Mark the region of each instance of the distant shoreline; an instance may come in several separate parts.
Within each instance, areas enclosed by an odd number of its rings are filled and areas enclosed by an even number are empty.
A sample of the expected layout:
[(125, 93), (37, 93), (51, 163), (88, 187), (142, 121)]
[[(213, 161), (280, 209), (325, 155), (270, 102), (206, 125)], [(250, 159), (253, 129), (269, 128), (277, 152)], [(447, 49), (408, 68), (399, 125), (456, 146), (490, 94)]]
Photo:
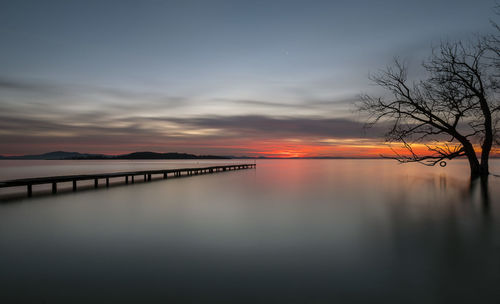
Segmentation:
[[(333, 160), (337, 159), (354, 160), (389, 159), (382, 157), (226, 157), (204, 158), (117, 158), (113, 157), (95, 158), (33, 158), (11, 157), (0, 157), (0, 161), (5, 160), (303, 160)], [(490, 159), (500, 158), (500, 157), (491, 157)]]
[[(91, 154), (75, 152), (56, 151), (47, 153), (35, 155), (2, 156), (0, 154), (0, 160), (234, 160), (254, 160), (277, 159), (351, 159), (357, 160), (370, 159), (387, 159), (383, 157), (344, 157), (340, 156), (304, 157), (269, 157), (261, 156), (257, 157), (243, 156), (227, 156), (205, 155), (198, 155), (174, 152), (163, 153), (151, 152), (135, 152), (127, 154), (115, 155), (95, 154)], [(498, 159), (500, 156), (491, 156), (490, 159)]]
[(257, 157), (245, 156), (227, 156), (205, 155), (198, 155), (174, 152), (165, 153), (149, 152), (135, 152), (127, 154), (114, 155), (96, 154), (92, 154), (75, 152), (55, 151), (55, 152), (33, 155), (0, 156), (0, 160), (173, 160), (180, 159), (184, 160), (188, 159), (197, 160), (205, 160), (210, 159), (214, 160), (245, 159), (324, 159), (379, 159), (382, 157), (336, 157), (332, 156), (312, 157), (269, 157), (261, 156)]

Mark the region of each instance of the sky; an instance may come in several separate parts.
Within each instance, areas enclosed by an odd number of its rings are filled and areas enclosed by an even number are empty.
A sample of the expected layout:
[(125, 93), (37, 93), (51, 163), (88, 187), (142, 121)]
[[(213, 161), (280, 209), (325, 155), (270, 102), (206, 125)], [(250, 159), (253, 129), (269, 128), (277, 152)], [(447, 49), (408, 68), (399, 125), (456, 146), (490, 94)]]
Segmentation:
[(386, 67), (395, 56), (405, 60), (417, 79), (421, 71), (420, 64), (441, 41), (463, 39), (493, 32), (490, 20), (496, 20), (493, 0), (471, 0), (303, 1), (188, 1), (145, 0), (99, 1), (42, 1), (9, 0), (0, 2), (0, 155), (33, 154), (59, 150), (111, 154), (146, 151), (245, 156), (336, 156), (353, 157), (376, 156), (386, 149), (383, 143), (384, 125), (367, 130), (363, 129), (363, 117), (354, 107), (361, 93), (377, 94), (379, 89), (370, 82), (368, 75)]

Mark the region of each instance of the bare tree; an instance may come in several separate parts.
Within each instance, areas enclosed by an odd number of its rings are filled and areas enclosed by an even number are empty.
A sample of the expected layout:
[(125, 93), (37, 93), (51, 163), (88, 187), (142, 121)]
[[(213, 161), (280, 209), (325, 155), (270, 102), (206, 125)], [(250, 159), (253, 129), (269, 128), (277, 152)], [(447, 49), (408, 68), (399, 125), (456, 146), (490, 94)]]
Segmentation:
[[(444, 161), (464, 156), (468, 159), (472, 177), (489, 175), (489, 157), (498, 130), (500, 106), (498, 99), (498, 44), (488, 43), (483, 39), (473, 43), (465, 44), (460, 42), (452, 43), (444, 43), (432, 53), (431, 58), (422, 65), (427, 72), (427, 78), (417, 82), (409, 83), (407, 75), (407, 67), (396, 59), (394, 65), (379, 73), (369, 77), (374, 83), (386, 89), (390, 94), (390, 98), (376, 97), (364, 94), (359, 109), (369, 114), (368, 126), (379, 122), (391, 123), (391, 127), (386, 135), (386, 142), (401, 142), (408, 153), (395, 152), (394, 158), (403, 163), (418, 162), (432, 166), (437, 164), (446, 165)], [(428, 151), (424, 156), (417, 152), (414, 144), (424, 144)]]

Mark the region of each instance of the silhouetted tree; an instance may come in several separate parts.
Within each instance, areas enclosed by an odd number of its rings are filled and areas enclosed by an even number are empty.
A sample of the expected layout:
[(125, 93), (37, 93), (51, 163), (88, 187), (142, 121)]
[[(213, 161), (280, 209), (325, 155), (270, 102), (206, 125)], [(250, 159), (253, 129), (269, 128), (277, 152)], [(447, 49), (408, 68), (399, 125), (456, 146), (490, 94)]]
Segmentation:
[[(390, 157), (404, 163), (417, 162), (432, 166), (454, 158), (464, 156), (468, 159), (472, 176), (489, 175), (489, 156), (497, 135), (499, 120), (500, 104), (498, 100), (498, 82), (499, 51), (498, 36), (492, 36), (467, 45), (461, 42), (449, 43), (442, 43), (439, 48), (434, 50), (429, 60), (422, 64), (428, 75), (424, 80), (409, 83), (407, 76), (407, 67), (396, 59), (393, 65), (381, 72), (369, 77), (374, 83), (386, 89), (390, 94), (389, 98), (363, 95), (360, 109), (369, 114), (368, 126), (378, 122), (390, 123), (391, 127), (386, 135), (386, 142), (401, 142), (408, 153), (400, 153), (393, 149), (395, 156)], [(413, 145), (417, 143), (425, 144), (429, 151), (424, 155), (419, 154)]]

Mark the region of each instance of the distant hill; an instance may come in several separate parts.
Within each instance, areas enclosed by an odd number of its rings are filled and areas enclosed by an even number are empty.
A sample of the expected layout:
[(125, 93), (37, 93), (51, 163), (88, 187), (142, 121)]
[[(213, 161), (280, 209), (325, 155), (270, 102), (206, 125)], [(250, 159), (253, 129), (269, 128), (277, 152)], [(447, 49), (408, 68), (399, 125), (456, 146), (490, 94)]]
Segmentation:
[(119, 159), (228, 159), (228, 157), (217, 156), (209, 155), (203, 155), (199, 156), (191, 154), (171, 152), (172, 153), (163, 153), (149, 152), (136, 152), (128, 154), (119, 155), (112, 158)]
[(69, 159), (77, 157), (88, 157), (95, 156), (92, 154), (84, 154), (77, 152), (76, 152), (54, 151), (56, 152), (51, 152), (42, 154), (34, 155), (12, 156), (0, 156), (0, 159), (20, 159), (41, 160), (52, 160)]
[(56, 152), (52, 152), (36, 155), (10, 156), (0, 156), (0, 159), (11, 160), (65, 160), (72, 159), (76, 160), (95, 159), (229, 159), (230, 157), (207, 155), (200, 155), (200, 156), (184, 153), (169, 153), (143, 152), (136, 152), (128, 154), (118, 155), (89, 154), (75, 152), (54, 151)]

